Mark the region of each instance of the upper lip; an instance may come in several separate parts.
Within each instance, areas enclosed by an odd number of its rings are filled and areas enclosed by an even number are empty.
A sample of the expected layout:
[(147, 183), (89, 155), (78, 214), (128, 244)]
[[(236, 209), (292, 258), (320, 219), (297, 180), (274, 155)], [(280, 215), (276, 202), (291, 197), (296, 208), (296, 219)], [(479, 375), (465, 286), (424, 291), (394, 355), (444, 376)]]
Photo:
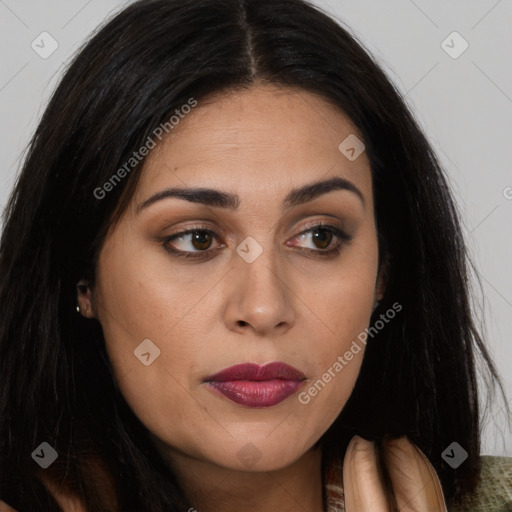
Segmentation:
[(206, 378), (204, 382), (222, 382), (242, 380), (259, 381), (263, 381), (276, 379), (289, 380), (303, 380), (307, 377), (301, 371), (285, 363), (279, 362), (273, 362), (262, 366), (252, 363), (242, 363), (224, 369), (217, 373)]

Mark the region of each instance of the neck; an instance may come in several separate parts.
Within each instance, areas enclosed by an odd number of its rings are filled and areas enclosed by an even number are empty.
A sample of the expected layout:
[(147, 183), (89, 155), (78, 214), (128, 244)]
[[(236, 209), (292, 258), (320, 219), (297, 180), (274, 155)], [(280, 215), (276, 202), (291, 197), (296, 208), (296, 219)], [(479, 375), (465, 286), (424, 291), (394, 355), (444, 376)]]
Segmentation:
[(243, 510), (247, 512), (273, 512), (277, 509), (281, 512), (290, 512), (298, 510), (306, 510), (314, 512), (323, 512), (323, 487), (321, 467), (321, 451), (311, 449), (291, 465), (278, 470), (263, 472), (237, 471), (216, 466), (208, 462), (200, 461), (176, 453), (172, 453), (172, 464), (178, 477), (182, 488), (196, 510), (202, 512), (233, 512)]

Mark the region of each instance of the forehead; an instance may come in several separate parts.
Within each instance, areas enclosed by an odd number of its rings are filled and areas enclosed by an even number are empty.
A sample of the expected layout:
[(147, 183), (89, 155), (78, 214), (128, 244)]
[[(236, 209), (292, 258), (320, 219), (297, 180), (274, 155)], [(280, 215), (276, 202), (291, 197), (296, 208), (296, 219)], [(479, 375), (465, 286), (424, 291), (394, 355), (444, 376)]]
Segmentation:
[(352, 181), (367, 196), (371, 196), (371, 176), (369, 162), (364, 152), (352, 162), (338, 148), (347, 137), (363, 138), (350, 119), (339, 109), (317, 95), (298, 89), (285, 89), (270, 85), (259, 85), (247, 89), (211, 97), (198, 103), (191, 112), (183, 116), (169, 134), (147, 157), (136, 194), (137, 201), (163, 188), (174, 185), (189, 185), (229, 189), (241, 195), (254, 193), (259, 190), (283, 189), (283, 194), (289, 189), (307, 182), (336, 175)]

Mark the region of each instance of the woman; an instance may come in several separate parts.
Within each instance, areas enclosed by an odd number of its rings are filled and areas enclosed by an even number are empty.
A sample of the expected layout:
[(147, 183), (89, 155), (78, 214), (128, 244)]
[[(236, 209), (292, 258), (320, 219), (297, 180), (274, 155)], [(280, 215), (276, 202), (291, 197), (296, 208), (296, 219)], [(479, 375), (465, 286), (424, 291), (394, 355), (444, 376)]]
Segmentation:
[(149, 510), (154, 511), (297, 510), (318, 511), (459, 510), (487, 510), (479, 481), (481, 469), (476, 357), (482, 360), (492, 381), (501, 384), (471, 316), (467, 286), (466, 254), (452, 197), (434, 154), (394, 87), (353, 37), (321, 11), (303, 1), (145, 0), (129, 5), (90, 40), (71, 64), (42, 118), (8, 207), (2, 238), (0, 300), (4, 313), (0, 327), (0, 498), (14, 510)]

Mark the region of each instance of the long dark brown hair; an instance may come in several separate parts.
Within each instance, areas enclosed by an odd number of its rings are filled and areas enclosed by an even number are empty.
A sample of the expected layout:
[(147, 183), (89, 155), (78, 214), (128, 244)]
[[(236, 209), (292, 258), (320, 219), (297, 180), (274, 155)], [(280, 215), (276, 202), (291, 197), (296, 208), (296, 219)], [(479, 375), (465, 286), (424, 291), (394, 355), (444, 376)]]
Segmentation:
[[(147, 431), (125, 402), (116, 386), (99, 322), (82, 318), (76, 311), (76, 283), (84, 277), (94, 283), (97, 256), (109, 227), (119, 218), (135, 190), (143, 159), (102, 200), (94, 195), (172, 113), (193, 98), (199, 102), (213, 93), (234, 91), (264, 82), (316, 93), (348, 116), (363, 136), (371, 166), (381, 262), (387, 261), (387, 289), (373, 320), (397, 301), (404, 309), (369, 341), (361, 370), (348, 404), (321, 440), (325, 464), (334, 456), (341, 457), (351, 436), (357, 434), (378, 442), (386, 436), (406, 435), (422, 449), (437, 470), (447, 497), (452, 500), (472, 490), (479, 475), (480, 434), (476, 363), (479, 358), (492, 386), (501, 385), (473, 320), (468, 285), (468, 263), (457, 212), (443, 172), (429, 144), (392, 83), (350, 32), (316, 7), (302, 0), (142, 0), (129, 5), (98, 31), (77, 54), (54, 93), (31, 142), (25, 162), (5, 212), (0, 258), (0, 497), (19, 510), (60, 510), (41, 481), (41, 471), (30, 455), (42, 442), (48, 442), (60, 455), (44, 475), (82, 499), (89, 511), (108, 511), (114, 501), (118, 510), (183, 511), (190, 506), (171, 471), (151, 442)], [(455, 440), (470, 454), (458, 469), (453, 469), (440, 458), (443, 450)]]

